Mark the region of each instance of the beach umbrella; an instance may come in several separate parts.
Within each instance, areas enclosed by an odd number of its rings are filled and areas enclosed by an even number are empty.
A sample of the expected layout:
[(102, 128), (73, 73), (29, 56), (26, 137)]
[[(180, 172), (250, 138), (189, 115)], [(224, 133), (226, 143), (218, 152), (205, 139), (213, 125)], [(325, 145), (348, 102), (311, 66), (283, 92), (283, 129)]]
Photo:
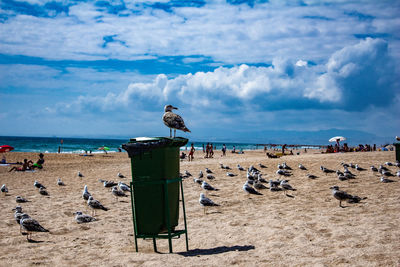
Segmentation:
[(103, 150), (106, 154), (109, 149), (110, 151), (110, 148), (106, 146), (105, 146), (98, 148), (98, 150)]
[(14, 148), (8, 145), (4, 145), (0, 146), (0, 153), (8, 152), (12, 150), (14, 150)]
[(345, 141), (347, 139), (345, 137), (341, 136), (336, 136), (331, 138), (330, 137), (329, 142), (337, 142), (337, 140), (341, 141)]

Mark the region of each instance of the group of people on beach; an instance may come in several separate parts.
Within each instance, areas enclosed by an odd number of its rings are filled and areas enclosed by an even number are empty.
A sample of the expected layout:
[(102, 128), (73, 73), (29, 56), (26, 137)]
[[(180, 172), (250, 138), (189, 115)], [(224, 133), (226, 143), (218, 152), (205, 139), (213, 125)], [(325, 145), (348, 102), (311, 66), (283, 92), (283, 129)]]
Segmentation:
[(335, 146), (331, 145), (328, 146), (325, 153), (329, 153), (348, 152), (359, 152), (376, 151), (376, 144), (375, 144), (372, 146), (368, 144), (362, 145), (364, 144), (359, 144), (358, 146), (349, 148), (347, 143), (344, 143), (341, 147), (339, 143), (336, 143)]
[(14, 171), (24, 171), (38, 169), (42, 169), (45, 161), (44, 158), (44, 154), (40, 153), (39, 155), (39, 159), (34, 164), (32, 160), (25, 159), (24, 158), (23, 163), (19, 162), (15, 163), (23, 166), (19, 167), (15, 166), (10, 169), (9, 172)]
[[(204, 158), (213, 158), (214, 154), (214, 150), (217, 148), (211, 143), (207, 143), (205, 146), (203, 143), (203, 148)], [(188, 155), (188, 161), (193, 161), (194, 157), (194, 154), (196, 150), (193, 143), (191, 143), (191, 144)], [(222, 154), (221, 155), (221, 157), (227, 156), (226, 155), (227, 148), (225, 144), (223, 144), (221, 150)], [(182, 160), (186, 159), (186, 153), (182, 152), (181, 151), (180, 158)], [(235, 146), (233, 146), (232, 153), (238, 153), (240, 152), (236, 152), (236, 150)], [(243, 153), (242, 151), (241, 149), (241, 153)], [(186, 149), (187, 151), (187, 146)]]

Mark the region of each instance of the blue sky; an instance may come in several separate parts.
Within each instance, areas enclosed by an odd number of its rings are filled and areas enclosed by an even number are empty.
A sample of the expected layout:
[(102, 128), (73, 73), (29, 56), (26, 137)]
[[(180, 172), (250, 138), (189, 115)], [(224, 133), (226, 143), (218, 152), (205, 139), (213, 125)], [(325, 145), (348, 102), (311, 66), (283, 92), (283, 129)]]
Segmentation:
[(179, 107), (177, 113), (181, 114), (192, 134), (179, 134), (194, 139), (257, 141), (268, 138), (269, 132), (279, 136), (279, 131), (307, 132), (334, 129), (337, 133), (354, 130), (381, 136), (400, 136), (400, 1), (221, 1), (89, 1), (1, 0), (0, 6), (0, 135), (108, 137), (161, 136), (169, 134), (161, 119), (164, 105), (169, 104)]

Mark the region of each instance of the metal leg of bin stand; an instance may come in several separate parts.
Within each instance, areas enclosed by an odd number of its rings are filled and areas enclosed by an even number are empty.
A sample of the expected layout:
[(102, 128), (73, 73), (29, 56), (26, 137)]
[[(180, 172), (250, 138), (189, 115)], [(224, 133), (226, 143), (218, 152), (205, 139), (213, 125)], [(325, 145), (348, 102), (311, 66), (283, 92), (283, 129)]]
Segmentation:
[(164, 184), (164, 196), (165, 208), (167, 223), (168, 236), (169, 248), (169, 252), (172, 253), (172, 245), (171, 228), (170, 219), (169, 202), (168, 184), (166, 181)]
[(184, 199), (183, 186), (182, 180), (181, 178), (180, 183), (182, 199), (182, 203), (184, 219), (185, 236), (186, 242), (186, 248), (188, 252), (189, 250), (188, 240), (187, 227), (186, 215), (185, 208), (185, 203)]
[(157, 252), (156, 238), (154, 236), (153, 238), (153, 243), (154, 251)]
[(134, 193), (133, 184), (134, 183), (130, 182), (130, 186), (131, 192), (130, 197), (131, 195), (131, 203), (133, 219), (134, 236), (136, 252), (138, 252), (137, 237), (137, 233), (136, 216), (135, 212), (134, 199), (133, 195)]

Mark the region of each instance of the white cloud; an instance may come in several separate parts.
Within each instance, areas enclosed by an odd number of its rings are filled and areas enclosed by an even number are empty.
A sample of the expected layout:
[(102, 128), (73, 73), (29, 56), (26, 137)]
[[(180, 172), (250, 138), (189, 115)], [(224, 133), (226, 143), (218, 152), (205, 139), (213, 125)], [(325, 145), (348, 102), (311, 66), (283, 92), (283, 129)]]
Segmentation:
[[(130, 83), (126, 90), (110, 92), (106, 96), (102, 95), (82, 97), (74, 104), (70, 108), (86, 106), (91, 110), (95, 110), (96, 105), (99, 110), (113, 110), (118, 109), (122, 106), (128, 107), (133, 104), (148, 103), (162, 105), (168, 102), (187, 106), (198, 105), (223, 110), (229, 110), (232, 103), (238, 103), (242, 106), (251, 105), (255, 108), (262, 110), (276, 110), (313, 108), (350, 110), (355, 109), (363, 110), (371, 106), (380, 106), (393, 102), (392, 98), (385, 97), (396, 93), (396, 72), (392, 65), (386, 42), (378, 39), (365, 39), (356, 44), (345, 47), (332, 54), (325, 64), (310, 66), (304, 61), (296, 62), (281, 58), (274, 58), (271, 67), (257, 67), (244, 64), (230, 68), (220, 67), (212, 71), (181, 75), (168, 79), (165, 74), (158, 75), (153, 80)], [(287, 106), (279, 104), (285, 102)], [(318, 103), (324, 103), (321, 107)], [(356, 85), (357, 89), (352, 88)]]
[[(315, 3), (310, 6), (298, 6), (278, 1), (256, 5), (252, 8), (246, 5), (230, 5), (222, 1), (209, 2), (201, 8), (187, 7), (174, 8), (171, 13), (149, 8), (139, 9), (141, 4), (130, 7), (136, 12), (126, 16), (117, 16), (103, 11), (91, 3), (76, 2), (70, 7), (68, 16), (61, 14), (54, 18), (44, 18), (22, 15), (11, 17), (0, 28), (0, 49), (4, 54), (23, 55), (55, 59), (81, 60), (112, 59), (130, 60), (149, 55), (171, 56), (178, 55), (187, 56), (200, 55), (229, 64), (269, 62), (275, 57), (296, 58), (318, 62), (325, 60), (328, 56), (342, 47), (356, 43), (355, 34), (386, 33), (393, 42), (393, 49), (399, 51), (399, 46), (395, 41), (399, 34), (396, 25), (400, 23), (398, 17), (399, 7), (375, 2), (356, 4), (341, 3), (326, 5)], [(359, 20), (346, 14), (355, 10), (375, 17), (371, 20)], [(121, 42), (109, 43), (105, 48), (103, 37), (114, 35)], [(124, 13), (132, 12), (126, 9)]]

